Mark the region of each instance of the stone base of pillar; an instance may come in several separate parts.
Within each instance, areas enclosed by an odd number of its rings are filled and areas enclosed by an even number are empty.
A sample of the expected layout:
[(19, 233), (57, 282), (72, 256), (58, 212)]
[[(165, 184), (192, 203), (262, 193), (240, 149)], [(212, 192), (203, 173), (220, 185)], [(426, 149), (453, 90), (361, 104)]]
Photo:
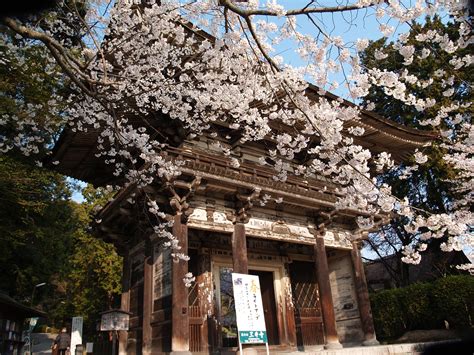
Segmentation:
[(258, 353), (257, 349), (253, 348), (243, 348), (243, 350), (241, 354), (239, 349), (236, 353), (236, 355), (257, 355)]
[(368, 339), (362, 342), (362, 345), (365, 346), (375, 346), (380, 345), (380, 344), (375, 337), (371, 339)]
[(171, 350), (170, 355), (191, 355), (193, 354), (189, 351), (188, 351), (182, 350), (184, 351), (172, 351)]
[(343, 348), (339, 341), (332, 341), (325, 344), (324, 343), (324, 348), (328, 350), (341, 349)]

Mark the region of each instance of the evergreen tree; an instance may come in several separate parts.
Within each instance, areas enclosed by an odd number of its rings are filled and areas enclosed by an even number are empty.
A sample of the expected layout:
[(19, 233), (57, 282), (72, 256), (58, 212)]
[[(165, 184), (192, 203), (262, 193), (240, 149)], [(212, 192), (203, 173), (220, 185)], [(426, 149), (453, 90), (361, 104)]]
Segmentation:
[[(0, 232), (0, 272), (2, 276), (0, 280), (0, 289), (7, 291), (14, 297), (25, 302), (31, 302), (31, 296), (34, 285), (44, 282), (48, 282), (61, 273), (65, 266), (74, 242), (74, 234), (78, 227), (74, 204), (70, 199), (73, 187), (67, 182), (65, 178), (56, 173), (31, 166), (3, 155), (0, 159)], [(40, 292), (52, 291), (50, 284)], [(38, 294), (35, 301), (41, 300)]]
[(121, 290), (122, 259), (117, 253), (113, 245), (96, 238), (89, 233), (89, 225), (97, 210), (107, 202), (111, 194), (104, 189), (95, 189), (89, 184), (83, 192), (86, 201), (76, 207), (77, 214), (80, 225), (75, 234), (76, 243), (70, 258), (67, 269), (63, 276), (63, 281), (66, 286), (65, 296), (73, 313), (84, 317), (84, 332), (94, 333), (97, 320), (100, 319), (100, 313), (114, 306), (114, 298), (120, 294)]
[[(418, 129), (433, 129), (419, 123), (427, 119), (435, 121), (439, 120), (439, 135), (449, 137), (456, 134), (456, 128), (472, 115), (472, 107), (459, 107), (458, 122), (448, 124), (440, 116), (440, 107), (445, 106), (454, 101), (473, 102), (472, 91), (468, 83), (472, 83), (473, 71), (468, 67), (463, 67), (459, 70), (448, 73), (451, 82), (441, 79), (441, 73), (451, 69), (446, 63), (467, 54), (468, 49), (460, 48), (450, 54), (439, 49), (435, 43), (428, 49), (438, 54), (425, 59), (415, 56), (410, 64), (404, 63), (404, 57), (399, 53), (400, 43), (386, 43), (385, 38), (371, 43), (361, 56), (361, 61), (366, 68), (374, 68), (401, 73), (405, 72), (417, 76), (417, 81), (409, 79), (404, 82), (417, 98), (436, 98), (436, 104), (422, 112), (393, 98), (389, 100), (383, 88), (372, 86), (369, 94), (364, 100), (364, 105), (371, 106), (373, 110), (386, 118), (407, 126)], [(446, 152), (442, 144), (435, 144), (424, 152), (428, 157), (428, 162), (413, 170), (414, 160), (403, 163), (400, 167), (394, 169), (380, 178), (392, 187), (394, 194), (399, 197), (407, 196), (412, 206), (434, 213), (447, 213), (456, 208), (454, 201), (459, 197), (451, 182), (456, 176), (456, 171), (442, 158)], [(416, 244), (421, 233), (411, 234), (404, 229), (404, 218), (396, 218), (382, 229), (383, 238), (375, 237), (369, 238), (368, 244), (380, 257), (395, 254), (400, 260), (404, 246)], [(421, 51), (423, 45), (416, 38), (421, 34), (434, 29), (454, 40), (459, 36), (457, 26), (451, 23), (444, 23), (436, 16), (433, 20), (427, 19), (424, 24), (413, 23), (405, 44), (414, 46), (416, 51)], [(405, 285), (409, 283), (408, 266), (399, 260), (395, 268), (391, 263), (385, 265), (397, 285)], [(443, 263), (446, 256), (439, 258), (439, 265), (434, 266), (440, 274), (450, 272)], [(443, 238), (430, 241), (430, 249), (437, 253)], [(454, 94), (448, 97), (443, 94), (450, 87), (454, 87)], [(380, 59), (380, 53), (387, 57)]]

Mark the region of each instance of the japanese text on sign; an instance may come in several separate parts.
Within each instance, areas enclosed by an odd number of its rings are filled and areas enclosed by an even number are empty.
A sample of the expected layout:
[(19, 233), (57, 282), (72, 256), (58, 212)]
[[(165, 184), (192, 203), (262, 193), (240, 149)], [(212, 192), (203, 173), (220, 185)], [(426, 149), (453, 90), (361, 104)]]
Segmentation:
[(241, 344), (252, 343), (267, 343), (267, 338), (264, 315), (259, 280), (258, 276), (244, 274), (232, 273), (232, 280), (235, 304), (237, 326), (239, 334), (239, 340)]

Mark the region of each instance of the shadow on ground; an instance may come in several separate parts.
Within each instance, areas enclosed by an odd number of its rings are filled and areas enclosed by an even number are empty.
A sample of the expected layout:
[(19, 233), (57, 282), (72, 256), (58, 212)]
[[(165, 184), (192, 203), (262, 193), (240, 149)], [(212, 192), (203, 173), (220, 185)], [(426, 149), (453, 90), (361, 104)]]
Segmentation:
[(51, 354), (51, 346), (53, 342), (57, 335), (58, 334), (42, 333), (34, 333), (32, 334), (33, 346), (32, 352), (34, 355), (38, 355)]

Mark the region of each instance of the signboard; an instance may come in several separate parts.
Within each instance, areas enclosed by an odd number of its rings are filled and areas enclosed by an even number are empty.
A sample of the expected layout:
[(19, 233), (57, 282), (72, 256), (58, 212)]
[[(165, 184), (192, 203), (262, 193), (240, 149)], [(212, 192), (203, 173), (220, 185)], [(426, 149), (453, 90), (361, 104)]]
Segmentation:
[(167, 296), (171, 296), (172, 292), (172, 265), (171, 248), (165, 248), (160, 244), (155, 247), (155, 257), (153, 277), (154, 279), (154, 300), (160, 299)]
[(39, 318), (37, 317), (32, 317), (34, 318), (30, 318), (29, 324), (30, 332), (33, 330), (36, 325)]
[(108, 312), (102, 314), (101, 319), (100, 331), (110, 331), (114, 330), (118, 331), (123, 330), (127, 331), (129, 328), (129, 314), (125, 312)]
[(92, 353), (93, 351), (93, 342), (87, 342), (86, 345), (86, 353)]
[(259, 280), (258, 276), (252, 275), (232, 273), (232, 280), (236, 314), (237, 325), (240, 345), (241, 344), (267, 343), (267, 337), (260, 286)]
[(83, 321), (83, 317), (73, 317), (72, 319), (71, 334), (71, 344), (70, 349), (72, 354), (74, 354), (76, 349), (76, 345), (82, 344)]
[(265, 331), (259, 331), (261, 332), (255, 331), (256, 332), (250, 331), (239, 331), (239, 337), (240, 341), (242, 344), (261, 343), (266, 343), (267, 341), (267, 336)]
[[(32, 353), (32, 332), (37, 323), (37, 322), (39, 318), (37, 317), (31, 317), (33, 318), (29, 318), (28, 325), (28, 330), (24, 331), (22, 334), (22, 341), (24, 341), (24, 343), (23, 350), (25, 355), (28, 355)], [(7, 319), (6, 328), (7, 330), (10, 329), (10, 324), (8, 320)]]

